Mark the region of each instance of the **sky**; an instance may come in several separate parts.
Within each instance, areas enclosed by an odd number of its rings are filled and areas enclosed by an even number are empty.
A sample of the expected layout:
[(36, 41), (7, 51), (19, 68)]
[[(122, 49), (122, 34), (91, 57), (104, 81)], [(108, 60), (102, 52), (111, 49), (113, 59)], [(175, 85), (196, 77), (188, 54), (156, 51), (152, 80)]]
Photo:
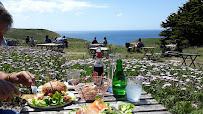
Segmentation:
[(172, 13), (176, 13), (179, 7), (183, 6), (188, 0), (0, 0), (13, 17), (14, 22), (13, 24), (13, 28), (25, 28), (46, 29), (54, 31), (78, 31), (101, 30), (144, 30), (161, 29), (161, 22), (166, 20), (168, 16)]

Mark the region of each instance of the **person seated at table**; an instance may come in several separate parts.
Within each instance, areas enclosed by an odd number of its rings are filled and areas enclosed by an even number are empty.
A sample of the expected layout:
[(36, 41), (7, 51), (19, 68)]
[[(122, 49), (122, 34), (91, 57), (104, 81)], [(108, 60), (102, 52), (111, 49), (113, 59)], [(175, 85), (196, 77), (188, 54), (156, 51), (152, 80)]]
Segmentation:
[(51, 43), (52, 42), (50, 38), (49, 38), (47, 34), (45, 37), (45, 43)]
[(105, 46), (107, 46), (108, 43), (106, 37), (104, 37), (104, 40), (102, 45)]
[(145, 46), (143, 45), (145, 44), (141, 41), (141, 37), (140, 39), (139, 37), (138, 42), (134, 47), (133, 51), (134, 53), (136, 49), (137, 52), (140, 52), (140, 48)]
[(34, 42), (34, 38), (32, 36), (30, 39), (30, 46), (33, 47), (35, 46)]
[(175, 40), (175, 48), (171, 50), (174, 51), (182, 52), (182, 50), (180, 42), (177, 40)]
[(68, 47), (68, 42), (67, 38), (64, 37), (66, 36), (63, 36), (65, 47)]
[(99, 42), (96, 40), (96, 36), (92, 42), (92, 44), (97, 44)]
[(128, 43), (125, 43), (126, 49), (127, 47), (127, 52), (131, 52), (129, 51), (131, 50), (130, 43), (126, 42)]
[(171, 49), (167, 47), (166, 48), (166, 43), (164, 38), (162, 41), (161, 39), (160, 47), (160, 51), (161, 49), (163, 54), (164, 53), (167, 51), (171, 51)]
[[(20, 95), (20, 94), (19, 90), (15, 87), (15, 84), (21, 84), (29, 86), (35, 84), (35, 77), (33, 75), (26, 71), (17, 72), (9, 73), (1, 72), (0, 70), (0, 103), (1, 101), (5, 101), (9, 102), (13, 99), (14, 95), (15, 94)], [(3, 35), (9, 30), (12, 25), (13, 21), (12, 17), (5, 8), (1, 5), (1, 1), (0, 4), (0, 38), (0, 46), (4, 45), (3, 44), (3, 39), (4, 39)], [(11, 114), (16, 113), (15, 111), (11, 110), (4, 110), (0, 109), (0, 113), (5, 114)]]
[(26, 38), (27, 39), (25, 39), (27, 44), (28, 44), (30, 39), (28, 35)]
[(56, 42), (62, 43), (64, 47), (68, 47), (68, 42), (66, 38), (65, 37), (65, 36), (61, 37), (56, 38)]

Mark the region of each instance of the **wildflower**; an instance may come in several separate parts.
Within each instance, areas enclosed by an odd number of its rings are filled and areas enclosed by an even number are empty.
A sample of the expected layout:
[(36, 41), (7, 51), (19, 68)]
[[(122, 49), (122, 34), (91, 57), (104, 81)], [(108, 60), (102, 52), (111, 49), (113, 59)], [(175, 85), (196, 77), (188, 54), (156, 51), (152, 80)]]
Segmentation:
[(171, 86), (171, 84), (169, 83), (165, 83), (162, 87), (162, 89), (165, 89), (166, 86)]
[(186, 90), (186, 88), (181, 88), (181, 90)]
[(195, 104), (192, 104), (193, 107), (197, 107), (199, 105)]
[(190, 79), (186, 79), (186, 82), (190, 82)]

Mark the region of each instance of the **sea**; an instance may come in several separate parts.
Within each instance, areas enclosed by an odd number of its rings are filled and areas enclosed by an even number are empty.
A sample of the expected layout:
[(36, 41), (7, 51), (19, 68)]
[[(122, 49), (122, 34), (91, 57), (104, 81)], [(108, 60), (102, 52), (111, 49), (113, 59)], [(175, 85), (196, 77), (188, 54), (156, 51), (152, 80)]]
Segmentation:
[(162, 30), (116, 30), (114, 31), (54, 31), (57, 33), (62, 36), (65, 36), (71, 38), (83, 39), (89, 41), (93, 41), (94, 37), (96, 37), (98, 42), (103, 42), (105, 36), (107, 39), (108, 43), (117, 45), (124, 46), (126, 42), (131, 42), (140, 38), (163, 38), (160, 36), (159, 35)]

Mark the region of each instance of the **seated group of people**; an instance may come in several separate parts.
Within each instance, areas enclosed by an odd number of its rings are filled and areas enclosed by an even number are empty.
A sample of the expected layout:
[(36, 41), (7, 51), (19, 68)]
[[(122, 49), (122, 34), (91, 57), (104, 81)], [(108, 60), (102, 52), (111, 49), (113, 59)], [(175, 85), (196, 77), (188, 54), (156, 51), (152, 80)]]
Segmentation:
[(162, 53), (164, 53), (168, 51), (175, 51), (182, 52), (182, 47), (180, 46), (182, 46), (178, 40), (175, 40), (175, 46), (172, 50), (168, 47), (166, 47), (166, 43), (164, 39), (162, 40), (161, 41), (160, 48), (162, 51)]
[[(68, 42), (66, 37), (64, 36), (62, 37), (56, 37), (55, 40), (56, 43), (62, 43), (64, 47), (68, 47)], [(45, 43), (52, 43), (52, 42), (48, 35), (46, 35), (45, 38)]]
[[(137, 43), (132, 46), (133, 50), (133, 52), (137, 51), (135, 52), (140, 52), (140, 48), (145, 46), (144, 45), (144, 44), (141, 40), (141, 38), (139, 38), (138, 41), (138, 43)], [(130, 43), (126, 43), (126, 48), (128, 48), (128, 52), (130, 52), (130, 48), (129, 48), (131, 44)]]
[(34, 47), (35, 46), (34, 39), (35, 38), (31, 37), (27, 36), (25, 40), (26, 40), (26, 44), (31, 45), (29, 46)]
[(64, 47), (68, 47), (68, 42), (67, 37), (66, 39), (64, 35), (63, 37), (57, 37), (55, 38), (55, 42), (62, 43)]
[[(107, 46), (108, 43), (106, 37), (104, 37), (104, 41), (102, 42), (102, 46)], [(97, 44), (99, 42), (96, 40), (96, 36), (92, 42), (92, 44)]]

